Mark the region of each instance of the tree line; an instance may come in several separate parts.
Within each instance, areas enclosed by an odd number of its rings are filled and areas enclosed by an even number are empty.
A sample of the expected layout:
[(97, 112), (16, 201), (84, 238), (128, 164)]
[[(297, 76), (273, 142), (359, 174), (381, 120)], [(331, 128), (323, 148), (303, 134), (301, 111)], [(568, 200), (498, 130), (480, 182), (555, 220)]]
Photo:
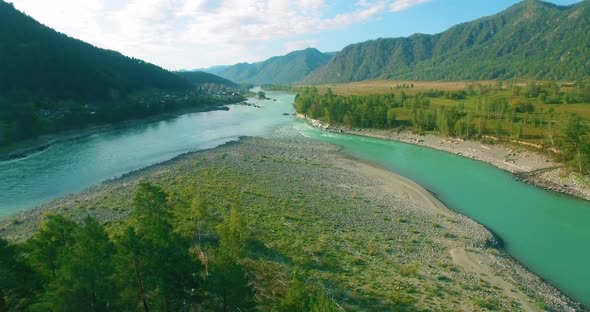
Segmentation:
[[(579, 83), (569, 87), (569, 91), (562, 90), (551, 83), (545, 84), (530, 83), (524, 88), (518, 86), (518, 95), (508, 96), (501, 92), (492, 93), (493, 87), (471, 85), (465, 90), (453, 91), (430, 90), (410, 95), (403, 92), (396, 94), (338, 96), (329, 89), (321, 94), (317, 88), (310, 87), (302, 88), (296, 97), (294, 105), (297, 112), (328, 123), (347, 127), (408, 130), (421, 134), (428, 133), (467, 139), (479, 139), (491, 136), (502, 139), (514, 140), (531, 139), (542, 140), (547, 146), (561, 149), (555, 157), (584, 174), (590, 170), (590, 149), (589, 130), (586, 121), (574, 113), (566, 117), (556, 115), (553, 108), (543, 111), (535, 111), (537, 103), (556, 97), (574, 102), (587, 101), (590, 95), (590, 83)], [(453, 100), (456, 104), (434, 105), (434, 100), (442, 97)]]
[(22, 90), (18, 92), (7, 93), (0, 96), (0, 145), (19, 141), (34, 138), (40, 135), (81, 128), (96, 125), (146, 117), (187, 108), (194, 108), (234, 103), (245, 100), (242, 95), (230, 95), (216, 96), (198, 89), (183, 91), (167, 91), (154, 89), (127, 94), (114, 92), (108, 99), (81, 100), (40, 97)]
[[(198, 195), (180, 208), (177, 201), (159, 187), (141, 182), (133, 198), (134, 209), (128, 219), (116, 227), (107, 227), (91, 217), (87, 217), (79, 224), (59, 215), (48, 216), (43, 222), (37, 234), (24, 243), (12, 245), (0, 238), (0, 311), (204, 311), (260, 311), (255, 298), (255, 286), (244, 265), (251, 237), (245, 217), (234, 206), (217, 216)], [(338, 307), (320, 286), (309, 282), (300, 274), (294, 273), (285, 295), (273, 304), (271, 311), (339, 311)]]

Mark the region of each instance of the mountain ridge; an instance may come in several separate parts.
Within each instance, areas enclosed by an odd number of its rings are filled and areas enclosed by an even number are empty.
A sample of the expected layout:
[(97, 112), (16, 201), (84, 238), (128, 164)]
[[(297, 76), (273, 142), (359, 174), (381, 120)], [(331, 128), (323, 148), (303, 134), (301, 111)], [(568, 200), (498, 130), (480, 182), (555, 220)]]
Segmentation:
[[(144, 61), (126, 56), (118, 52), (100, 48), (58, 32), (40, 23), (29, 16), (15, 9), (12, 4), (0, 0), (0, 36), (2, 40), (0, 46), (0, 55), (4, 56), (0, 61), (0, 90), (5, 92), (14, 88), (25, 89), (37, 95), (65, 98), (106, 97), (113, 90), (126, 92), (149, 88), (182, 89), (189, 87), (188, 83), (176, 75), (162, 68)], [(16, 33), (13, 29), (20, 29)]]
[(49, 28), (14, 8), (12, 4), (0, 0), (0, 146), (36, 137), (41, 134), (52, 133), (153, 115), (183, 108), (221, 104), (239, 100), (234, 97), (213, 95), (194, 87), (200, 83), (213, 83), (232, 84), (220, 77), (199, 74), (185, 75), (173, 73), (155, 65), (111, 50), (102, 49)]
[(506, 79), (514, 77), (527, 77), (537, 79), (579, 79), (587, 77), (590, 70), (590, 64), (583, 61), (589, 59), (590, 39), (583, 29), (590, 29), (590, 0), (567, 6), (559, 6), (552, 3), (534, 0), (526, 0), (512, 6), (497, 14), (455, 25), (444, 31), (433, 35), (423, 34), (415, 34), (408, 37), (388, 38), (381, 38), (353, 44), (346, 47), (332, 58), (329, 63), (308, 75), (302, 82), (307, 83), (329, 83), (360, 81), (370, 79), (461, 80)]
[(314, 48), (308, 48), (303, 50), (293, 51), (285, 55), (279, 56), (275, 56), (263, 61), (252, 63), (239, 63), (227, 66), (215, 66), (208, 69), (203, 69), (203, 71), (215, 74), (227, 79), (240, 83), (262, 84), (273, 83), (294, 83), (300, 81), (311, 72), (324, 65), (332, 58), (332, 53), (323, 53)]

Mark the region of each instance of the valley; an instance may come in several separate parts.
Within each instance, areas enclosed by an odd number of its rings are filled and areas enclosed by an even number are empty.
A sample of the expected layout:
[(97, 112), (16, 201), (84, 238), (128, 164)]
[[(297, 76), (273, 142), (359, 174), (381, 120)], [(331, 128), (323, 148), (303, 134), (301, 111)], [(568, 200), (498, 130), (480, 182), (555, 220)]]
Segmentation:
[(0, 0), (0, 311), (484, 311), (589, 311), (590, 203), (590, 0), (510, 0), (495, 2), (422, 0), (312, 1), (103, 1), (48, 4)]

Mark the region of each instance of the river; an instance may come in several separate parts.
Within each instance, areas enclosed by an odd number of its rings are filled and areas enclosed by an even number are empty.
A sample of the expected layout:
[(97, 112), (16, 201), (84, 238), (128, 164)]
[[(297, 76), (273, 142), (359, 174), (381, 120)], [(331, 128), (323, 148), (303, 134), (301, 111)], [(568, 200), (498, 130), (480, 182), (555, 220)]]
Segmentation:
[(376, 163), (413, 180), (434, 193), (451, 208), (476, 220), (491, 229), (503, 239), (507, 251), (532, 271), (546, 279), (565, 293), (583, 304), (590, 305), (590, 203), (564, 195), (546, 191), (514, 180), (512, 175), (487, 164), (451, 154), (413, 145), (370, 138), (322, 132), (283, 113), (293, 113), (293, 95), (268, 91), (267, 96), (277, 100), (248, 100), (262, 108), (240, 105), (229, 105), (230, 110), (187, 114), (163, 121), (135, 125), (53, 145), (46, 150), (23, 159), (0, 163), (0, 216), (5, 216), (37, 205), (70, 193), (74, 193), (125, 173), (170, 159), (182, 153), (211, 148), (243, 136), (281, 137), (297, 134), (342, 146), (344, 152), (361, 159)]

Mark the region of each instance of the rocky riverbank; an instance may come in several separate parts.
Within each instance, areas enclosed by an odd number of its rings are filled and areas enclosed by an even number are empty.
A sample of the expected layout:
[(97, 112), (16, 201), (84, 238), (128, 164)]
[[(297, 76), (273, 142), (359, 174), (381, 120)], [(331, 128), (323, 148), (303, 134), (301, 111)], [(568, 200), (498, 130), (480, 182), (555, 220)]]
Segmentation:
[(514, 174), (516, 178), (526, 183), (532, 184), (548, 190), (569, 194), (590, 201), (590, 179), (566, 171), (562, 165), (551, 160), (549, 156), (532, 150), (526, 147), (517, 145), (507, 145), (500, 143), (491, 144), (478, 141), (468, 141), (456, 138), (448, 138), (431, 135), (419, 135), (406, 131), (371, 129), (359, 129), (340, 126), (333, 126), (326, 123), (308, 118), (298, 113), (297, 118), (306, 120), (312, 126), (331, 132), (345, 133), (355, 135), (371, 137), (402, 142), (431, 148), (455, 154), (487, 163)]
[(445, 309), (471, 311), (491, 308), (514, 311), (541, 311), (541, 305), (559, 311), (584, 311), (581, 307), (528, 271), (499, 249), (495, 236), (478, 223), (448, 209), (428, 192), (413, 182), (380, 168), (343, 155), (335, 146), (304, 139), (272, 140), (245, 138), (238, 142), (230, 143), (215, 149), (186, 154), (169, 161), (143, 169), (31, 210), (0, 220), (0, 236), (13, 241), (23, 241), (35, 233), (40, 220), (49, 213), (62, 213), (78, 221), (89, 214), (108, 224), (125, 217), (131, 209), (132, 194), (138, 182), (147, 181), (163, 187), (171, 194), (186, 192), (189, 185), (191, 191), (206, 192), (212, 201), (224, 205), (220, 197), (227, 197), (248, 215), (251, 232), (268, 247), (283, 255), (279, 265), (303, 266), (306, 273), (332, 286), (331, 291), (339, 304), (349, 310), (395, 310), (401, 308), (415, 310), (434, 310)]

